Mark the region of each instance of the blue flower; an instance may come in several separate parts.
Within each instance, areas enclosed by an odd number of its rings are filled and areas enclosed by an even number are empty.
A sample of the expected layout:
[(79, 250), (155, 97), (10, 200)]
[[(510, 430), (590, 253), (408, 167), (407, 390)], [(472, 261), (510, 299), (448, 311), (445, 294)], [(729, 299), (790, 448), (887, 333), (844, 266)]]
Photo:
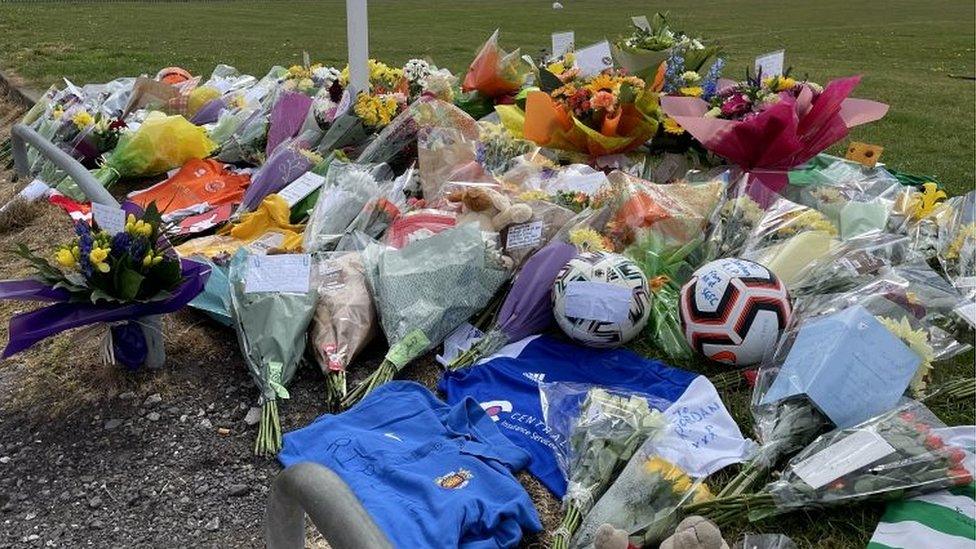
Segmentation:
[(702, 86), (703, 90), (702, 99), (709, 100), (717, 91), (718, 81), (725, 64), (725, 60), (722, 58), (718, 58), (711, 66), (703, 81)]
[(682, 84), (682, 80), (681, 75), (685, 72), (684, 67), (685, 63), (682, 53), (676, 46), (672, 50), (666, 62), (666, 68), (664, 80), (664, 93), (675, 93)]
[(123, 231), (118, 233), (117, 233), (112, 237), (111, 244), (111, 250), (110, 255), (114, 258), (118, 259), (128, 252), (133, 239), (129, 233)]

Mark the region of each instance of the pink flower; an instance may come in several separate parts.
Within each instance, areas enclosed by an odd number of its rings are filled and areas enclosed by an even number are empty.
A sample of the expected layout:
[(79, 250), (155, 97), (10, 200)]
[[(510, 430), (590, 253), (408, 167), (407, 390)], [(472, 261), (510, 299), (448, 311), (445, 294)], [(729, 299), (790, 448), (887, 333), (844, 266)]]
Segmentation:
[(733, 94), (722, 103), (721, 108), (722, 115), (726, 117), (735, 117), (749, 111), (751, 107), (749, 100), (744, 94)]
[(609, 112), (613, 112), (616, 103), (616, 99), (612, 93), (605, 91), (600, 91), (595, 94), (591, 100), (591, 106), (595, 109), (604, 109)]

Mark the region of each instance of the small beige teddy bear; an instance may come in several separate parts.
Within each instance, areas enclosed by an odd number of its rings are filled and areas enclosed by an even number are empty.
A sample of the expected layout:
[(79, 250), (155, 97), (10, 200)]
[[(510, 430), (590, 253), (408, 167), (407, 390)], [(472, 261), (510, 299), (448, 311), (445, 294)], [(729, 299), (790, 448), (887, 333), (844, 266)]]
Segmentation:
[(719, 528), (712, 522), (700, 516), (694, 515), (685, 518), (678, 524), (673, 534), (661, 543), (660, 549), (730, 549), (722, 537)]
[(450, 202), (462, 202), (465, 210), (458, 219), (458, 225), (472, 221), (477, 221), (482, 230), (497, 232), (506, 227), (513, 224), (524, 223), (531, 219), (533, 212), (529, 205), (522, 203), (512, 204), (510, 199), (500, 192), (494, 189), (485, 187), (475, 187), (452, 192), (446, 197)]

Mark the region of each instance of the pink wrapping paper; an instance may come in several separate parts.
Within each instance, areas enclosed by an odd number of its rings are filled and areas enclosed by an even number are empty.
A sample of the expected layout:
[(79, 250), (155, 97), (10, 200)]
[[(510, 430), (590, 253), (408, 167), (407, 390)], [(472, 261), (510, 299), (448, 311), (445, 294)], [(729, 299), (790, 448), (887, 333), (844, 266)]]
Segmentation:
[(748, 172), (759, 169), (786, 170), (806, 162), (833, 144), (845, 138), (851, 127), (881, 119), (886, 113), (889, 105), (873, 101), (848, 97), (860, 80), (859, 75), (831, 81), (815, 100), (810, 90), (806, 89), (796, 98), (783, 95), (782, 101), (751, 117), (738, 121), (704, 117), (710, 106), (699, 98), (666, 96), (661, 98), (662, 110), (674, 119), (708, 150), (729, 160)]

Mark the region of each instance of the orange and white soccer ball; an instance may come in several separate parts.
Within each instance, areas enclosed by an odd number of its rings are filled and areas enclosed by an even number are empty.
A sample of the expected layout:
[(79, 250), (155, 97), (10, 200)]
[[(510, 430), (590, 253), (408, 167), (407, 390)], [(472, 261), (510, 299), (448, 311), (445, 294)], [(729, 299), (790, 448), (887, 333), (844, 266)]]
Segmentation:
[(681, 290), (679, 313), (683, 332), (689, 344), (695, 351), (712, 360), (730, 365), (745, 366), (759, 363), (773, 354), (778, 340), (790, 320), (791, 308), (787, 289), (777, 276), (760, 264), (738, 258), (726, 258), (710, 262), (697, 270)]

